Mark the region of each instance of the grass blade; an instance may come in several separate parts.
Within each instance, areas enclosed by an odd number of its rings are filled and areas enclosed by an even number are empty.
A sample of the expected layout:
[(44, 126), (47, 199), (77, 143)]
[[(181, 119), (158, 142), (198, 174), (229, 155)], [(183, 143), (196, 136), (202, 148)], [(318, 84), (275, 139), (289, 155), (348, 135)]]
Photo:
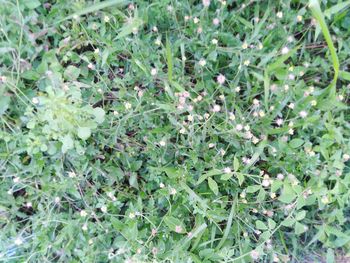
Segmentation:
[(334, 72), (334, 77), (332, 82), (330, 85), (330, 90), (331, 94), (335, 94), (336, 88), (336, 83), (338, 78), (339, 70), (339, 60), (337, 55), (336, 50), (332, 41), (331, 36), (324, 18), (324, 16), (320, 7), (318, 0), (310, 0), (309, 2), (309, 6), (314, 17), (318, 22), (321, 28), (323, 34), (328, 46), (329, 50), (331, 54), (331, 59), (333, 64)]
[(325, 10), (324, 14), (329, 20), (331, 16), (339, 12), (343, 9), (348, 7), (349, 5), (350, 7), (350, 0), (344, 2), (342, 2), (335, 5), (331, 7), (326, 10)]
[(128, 3), (128, 1), (124, 0), (107, 0), (109, 1), (104, 1), (93, 5), (85, 8), (81, 10), (74, 13), (75, 14), (70, 15), (63, 19), (57, 22), (59, 23), (63, 21), (69, 20), (73, 18), (88, 14), (89, 13), (95, 12), (102, 9), (113, 6), (114, 5), (120, 5)]
[(230, 232), (232, 224), (232, 222), (235, 210), (235, 202), (233, 202), (232, 205), (230, 213), (227, 221), (226, 228), (225, 228), (223, 236), (217, 247), (217, 250), (219, 250), (224, 244)]
[(168, 80), (171, 82), (173, 78), (173, 66), (172, 57), (171, 48), (170, 44), (169, 39), (170, 38), (166, 37), (166, 57), (167, 61), (168, 75)]

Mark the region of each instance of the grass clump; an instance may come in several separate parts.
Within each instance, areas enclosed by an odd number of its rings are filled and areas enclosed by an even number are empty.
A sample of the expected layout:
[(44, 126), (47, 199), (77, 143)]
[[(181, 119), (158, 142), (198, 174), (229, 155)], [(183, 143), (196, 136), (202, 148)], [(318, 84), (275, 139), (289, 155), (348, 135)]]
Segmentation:
[(2, 1), (0, 8), (0, 114), (1, 118), (0, 143), (1, 179), (0, 190), (0, 259), (5, 262), (326, 262), (335, 262), (342, 256), (345, 260), (350, 247), (349, 206), (350, 188), (349, 94), (350, 2), (316, 1), (151, 1), (60, 1), (56, 3), (33, 1)]

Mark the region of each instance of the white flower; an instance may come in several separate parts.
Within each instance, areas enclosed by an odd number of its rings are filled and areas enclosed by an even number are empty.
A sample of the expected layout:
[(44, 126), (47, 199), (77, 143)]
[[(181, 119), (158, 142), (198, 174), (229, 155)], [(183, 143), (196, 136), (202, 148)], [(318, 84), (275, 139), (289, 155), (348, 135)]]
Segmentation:
[(14, 177), (13, 180), (14, 183), (18, 183), (20, 180), (20, 178), (18, 177)]
[(110, 20), (111, 19), (107, 16), (104, 16), (104, 22), (108, 23)]
[(255, 260), (259, 259), (260, 255), (260, 253), (258, 251), (254, 250), (251, 251), (251, 256), (253, 260)]
[(321, 199), (321, 202), (324, 204), (328, 204), (329, 202), (329, 198), (327, 196), (323, 196)]
[(239, 86), (235, 88), (235, 92), (240, 92), (241, 88)]
[(276, 120), (276, 124), (279, 126), (281, 126), (283, 123), (283, 119), (280, 118)]
[(245, 60), (243, 64), (246, 66), (247, 66), (251, 63), (250, 62), (249, 60)]
[(95, 68), (95, 66), (91, 63), (89, 63), (87, 67), (91, 70), (94, 70)]
[(199, 23), (199, 19), (196, 17), (194, 17), (193, 20), (194, 24), (195, 24)]
[(225, 83), (226, 79), (224, 75), (220, 74), (219, 74), (217, 78), (217, 82), (221, 85)]
[(180, 131), (180, 134), (185, 134), (186, 133), (186, 129), (185, 128), (181, 128), (183, 129), (180, 129), (179, 133)]
[(348, 154), (344, 154), (343, 157), (343, 159), (345, 162), (349, 160), (350, 159), (350, 155)]
[(236, 130), (239, 131), (241, 131), (243, 129), (243, 125), (241, 124), (237, 124), (236, 126)]
[(124, 104), (125, 109), (129, 110), (130, 108), (131, 110), (132, 105), (130, 104), (132, 103), (126, 102)]
[(294, 103), (291, 103), (287, 106), (291, 109), (294, 109), (295, 105)]
[(260, 104), (260, 101), (256, 99), (254, 99), (253, 102), (253, 104), (257, 106), (258, 105)]
[(130, 219), (134, 219), (135, 217), (135, 213), (131, 212), (130, 211), (129, 216)]
[(82, 217), (86, 217), (87, 216), (87, 212), (85, 210), (81, 210), (80, 213), (81, 218)]
[(188, 121), (193, 122), (194, 118), (193, 115), (188, 115), (187, 117)]
[(18, 247), (19, 245), (23, 244), (23, 240), (20, 238), (16, 238), (14, 242)]
[(162, 45), (161, 44), (161, 40), (162, 39), (158, 38), (155, 40), (155, 44), (158, 46)]
[(287, 47), (283, 47), (281, 51), (282, 54), (284, 55), (288, 53), (289, 52), (289, 48)]
[(289, 52), (289, 48), (287, 47), (283, 47), (281, 51), (282, 54), (287, 54)]
[(270, 184), (270, 180), (269, 179), (265, 179), (262, 181), (262, 185), (265, 187), (268, 187)]
[(154, 76), (157, 74), (157, 69), (156, 68), (152, 68), (151, 71), (151, 75)]
[(135, 36), (138, 32), (138, 28), (137, 27), (134, 27), (133, 26), (132, 31)]
[(260, 110), (259, 113), (258, 113), (260, 117), (264, 117), (265, 115), (264, 111)]
[(96, 48), (94, 51), (95, 54), (99, 54), (100, 51), (99, 48)]
[(248, 45), (245, 41), (242, 45), (242, 49), (247, 49), (248, 47)]
[(164, 183), (160, 183), (159, 186), (160, 188), (164, 188), (165, 187)]
[(277, 12), (276, 16), (279, 18), (282, 18), (283, 17), (283, 13), (281, 12)]
[(221, 109), (222, 108), (218, 105), (214, 105), (212, 110), (214, 111), (212, 112), (219, 112)]
[(182, 231), (182, 227), (177, 225), (176, 227), (175, 225), (175, 232), (177, 233), (181, 233)]
[(38, 104), (39, 103), (39, 99), (37, 97), (33, 97), (35, 98), (32, 98), (32, 102), (35, 104)]
[(233, 119), (234, 121), (236, 117), (235, 116), (231, 111), (229, 114), (229, 119), (233, 121)]
[(291, 136), (292, 135), (294, 134), (294, 130), (293, 129), (289, 129), (288, 132)]
[(226, 152), (224, 149), (220, 149), (219, 151), (222, 156), (223, 156), (227, 153)]
[(261, 43), (258, 44), (258, 48), (259, 50), (263, 49), (263, 44)]
[(154, 32), (158, 32), (158, 28), (155, 26), (154, 25), (152, 29)]
[(284, 179), (284, 175), (280, 173), (278, 174), (277, 175), (277, 179), (282, 180)]
[(214, 148), (215, 146), (215, 144), (213, 143), (209, 143), (208, 147), (210, 148)]
[(307, 116), (307, 112), (305, 111), (301, 111), (299, 114), (301, 118), (305, 118)]
[(317, 105), (317, 101), (315, 100), (313, 100), (309, 103), (313, 106), (316, 106)]
[(303, 18), (300, 14), (299, 16), (298, 14), (297, 19), (298, 22), (302, 22)]
[(60, 197), (55, 197), (55, 199), (54, 200), (56, 204), (60, 202)]
[(259, 140), (257, 137), (253, 136), (252, 141), (255, 145), (256, 144), (260, 141)]
[(215, 39), (212, 39), (211, 43), (215, 45), (218, 44), (218, 40), (214, 38)]
[(27, 208), (31, 208), (32, 206), (32, 202), (27, 202), (26, 205)]
[(205, 7), (209, 7), (210, 4), (210, 0), (202, 0), (202, 2)]
[(166, 144), (167, 143), (163, 140), (162, 139), (159, 143), (160, 146), (164, 147)]
[(77, 177), (76, 176), (76, 175), (74, 171), (70, 171), (72, 172), (68, 172), (68, 176), (71, 178)]
[(203, 67), (204, 66), (206, 65), (206, 61), (204, 59), (200, 59), (199, 64), (199, 65)]
[(103, 213), (107, 213), (107, 207), (105, 206), (103, 206), (100, 208)]
[(170, 190), (170, 194), (173, 195), (175, 195), (177, 192), (175, 188), (171, 188)]
[(223, 173), (230, 174), (232, 172), (230, 167), (225, 167), (223, 171), (225, 172)]
[(212, 21), (215, 26), (219, 25), (220, 24), (220, 20), (218, 18), (214, 18), (213, 21)]
[(88, 227), (86, 223), (84, 225), (83, 223), (82, 229), (83, 231), (87, 231), (88, 229)]

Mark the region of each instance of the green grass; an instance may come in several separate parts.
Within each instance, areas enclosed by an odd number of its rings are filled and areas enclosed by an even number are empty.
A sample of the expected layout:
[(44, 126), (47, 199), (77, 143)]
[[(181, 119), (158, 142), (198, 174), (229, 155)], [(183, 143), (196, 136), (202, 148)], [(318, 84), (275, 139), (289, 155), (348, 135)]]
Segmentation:
[(0, 3), (0, 261), (5, 262), (325, 262), (329, 263), (349, 260), (350, 240), (349, 216), (350, 180), (349, 102), (350, 60), (350, 2), (329, 0), (267, 1), (230, 0), (226, 1), (94, 1), (6, 1)]

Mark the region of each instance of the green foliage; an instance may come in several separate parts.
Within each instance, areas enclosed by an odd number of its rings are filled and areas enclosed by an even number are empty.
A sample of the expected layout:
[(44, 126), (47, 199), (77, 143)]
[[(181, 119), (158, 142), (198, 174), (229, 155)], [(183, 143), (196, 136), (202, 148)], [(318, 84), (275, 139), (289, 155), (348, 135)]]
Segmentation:
[(167, 1), (49, 1), (5, 0), (0, 6), (0, 227), (0, 262), (7, 262), (331, 262), (338, 262), (350, 251), (349, 199), (350, 195), (350, 135), (349, 116), (350, 2), (333, 0), (261, 1)]

